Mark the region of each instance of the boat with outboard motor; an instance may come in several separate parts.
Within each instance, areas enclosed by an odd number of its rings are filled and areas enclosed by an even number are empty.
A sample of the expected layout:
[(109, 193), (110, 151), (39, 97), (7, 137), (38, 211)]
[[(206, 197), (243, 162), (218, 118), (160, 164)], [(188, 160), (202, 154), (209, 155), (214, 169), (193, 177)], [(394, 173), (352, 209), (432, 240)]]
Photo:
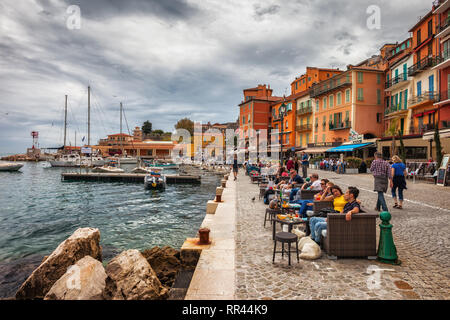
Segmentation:
[(154, 189), (158, 189), (160, 190), (165, 189), (166, 185), (166, 177), (160, 173), (158, 172), (152, 172), (144, 177), (144, 186), (146, 190)]

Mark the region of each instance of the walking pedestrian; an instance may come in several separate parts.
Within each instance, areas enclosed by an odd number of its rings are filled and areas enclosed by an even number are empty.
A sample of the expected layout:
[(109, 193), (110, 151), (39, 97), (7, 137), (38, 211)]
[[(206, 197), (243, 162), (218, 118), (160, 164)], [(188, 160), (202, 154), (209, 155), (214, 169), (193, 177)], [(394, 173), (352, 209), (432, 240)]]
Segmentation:
[(299, 160), (297, 155), (295, 155), (293, 162), (294, 160), (294, 168), (298, 173), (299, 171)]
[(303, 150), (301, 154), (302, 168), (302, 172), (303, 178), (306, 178), (307, 176), (307, 171), (309, 164), (309, 158), (308, 154), (306, 154)]
[(238, 168), (238, 163), (237, 156), (235, 153), (233, 163), (233, 167), (234, 181), (237, 180)]
[[(395, 203), (394, 208), (402, 209), (403, 201), (403, 190), (407, 189), (406, 186), (406, 180), (405, 178), (407, 174), (405, 165), (397, 155), (392, 157), (392, 161), (395, 163), (391, 167), (391, 173), (392, 179), (390, 185), (392, 193), (393, 198)], [(396, 191), (398, 188), (398, 192), (399, 204), (397, 201)]]
[(390, 166), (388, 162), (382, 159), (382, 154), (376, 151), (375, 155), (375, 159), (372, 163), (370, 169), (374, 177), (374, 189), (378, 194), (378, 196), (375, 210), (380, 212), (380, 207), (385, 211), (389, 211), (384, 197), (384, 193), (387, 192), (389, 180), (391, 180), (391, 170)]

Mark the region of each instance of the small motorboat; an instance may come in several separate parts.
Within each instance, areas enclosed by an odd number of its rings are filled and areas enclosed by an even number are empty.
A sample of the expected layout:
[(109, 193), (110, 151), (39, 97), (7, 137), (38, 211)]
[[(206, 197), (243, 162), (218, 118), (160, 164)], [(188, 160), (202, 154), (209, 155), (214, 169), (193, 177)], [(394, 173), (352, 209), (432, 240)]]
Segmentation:
[(145, 167), (139, 166), (135, 168), (130, 172), (135, 173), (140, 173), (151, 174), (152, 172), (159, 173), (163, 170), (163, 168), (149, 167)]
[(81, 159), (79, 155), (77, 154), (66, 154), (62, 155), (58, 155), (55, 160), (49, 160), (49, 162), (52, 167), (80, 167)]
[(146, 175), (144, 181), (144, 185), (146, 190), (155, 189), (165, 189), (166, 185), (166, 178), (165, 176), (160, 174), (160, 173), (153, 172), (150, 174)]
[(108, 166), (104, 165), (106, 166), (97, 167), (93, 169), (92, 168), (92, 172), (97, 173), (123, 173), (124, 171), (123, 169), (111, 166)]
[(0, 162), (0, 171), (17, 171), (21, 168), (22, 168), (24, 164), (20, 163), (6, 162)]

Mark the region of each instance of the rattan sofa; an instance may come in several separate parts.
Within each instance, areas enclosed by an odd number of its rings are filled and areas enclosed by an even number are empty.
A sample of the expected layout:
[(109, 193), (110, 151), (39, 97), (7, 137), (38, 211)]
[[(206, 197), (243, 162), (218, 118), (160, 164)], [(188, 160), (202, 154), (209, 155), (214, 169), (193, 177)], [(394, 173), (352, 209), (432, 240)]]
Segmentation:
[(351, 221), (346, 221), (345, 214), (337, 213), (330, 213), (327, 217), (327, 229), (322, 240), (324, 249), (330, 259), (334, 259), (340, 257), (366, 257), (370, 259), (375, 259), (377, 254), (376, 241), (377, 219), (380, 215), (375, 212), (353, 214)]

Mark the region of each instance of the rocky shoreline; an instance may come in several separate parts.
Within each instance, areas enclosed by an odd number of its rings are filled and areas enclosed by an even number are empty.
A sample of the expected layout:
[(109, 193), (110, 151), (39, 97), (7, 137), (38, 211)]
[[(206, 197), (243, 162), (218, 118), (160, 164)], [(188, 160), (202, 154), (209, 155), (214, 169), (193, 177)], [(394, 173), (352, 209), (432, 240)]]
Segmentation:
[(102, 261), (102, 248), (100, 244), (100, 233), (98, 229), (90, 228), (80, 228), (64, 241), (47, 257), (46, 256), (38, 266), (37, 258), (33, 256), (33, 263), (27, 266), (29, 271), (31, 266), (37, 266), (31, 274), (15, 293), (15, 297), (3, 298), (2, 299), (84, 300), (150, 300), (183, 299), (190, 279), (185, 284), (186, 288), (173, 288), (179, 274), (185, 279), (187, 274), (191, 276), (197, 263), (198, 257), (181, 255), (180, 251), (169, 247), (154, 247), (141, 252), (134, 249), (124, 251), (112, 258), (104, 267)]

